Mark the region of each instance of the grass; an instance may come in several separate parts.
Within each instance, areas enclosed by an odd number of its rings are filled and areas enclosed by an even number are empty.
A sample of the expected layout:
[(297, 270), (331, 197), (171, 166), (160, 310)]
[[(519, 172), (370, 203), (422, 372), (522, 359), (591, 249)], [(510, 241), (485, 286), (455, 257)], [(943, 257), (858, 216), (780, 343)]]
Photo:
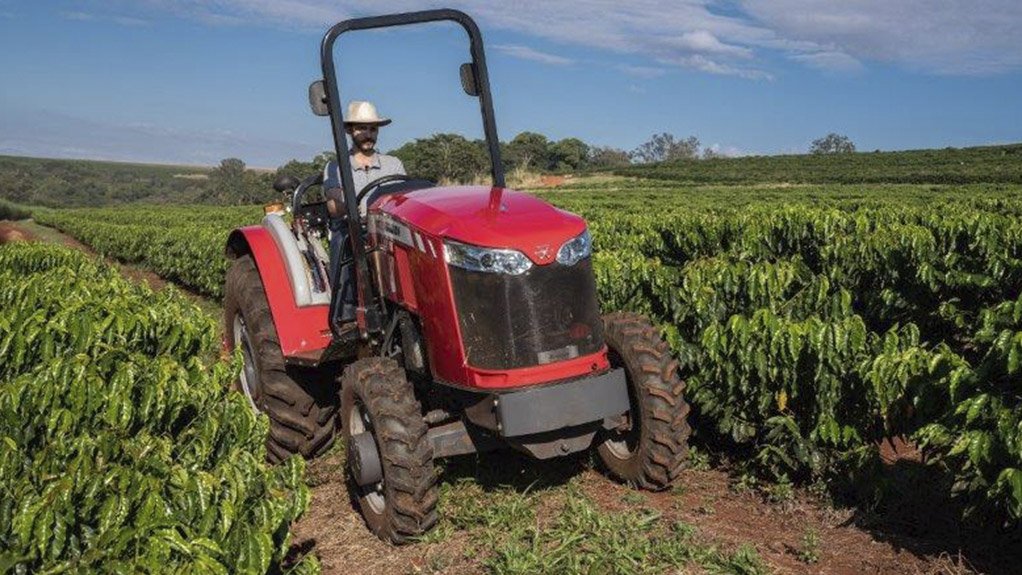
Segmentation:
[(767, 573), (766, 567), (752, 547), (742, 547), (733, 552), (724, 551), (712, 544), (700, 540), (695, 529), (688, 524), (668, 521), (658, 512), (647, 509), (639, 509), (618, 513), (610, 513), (602, 509), (579, 489), (572, 487), (566, 491), (562, 506), (546, 525), (541, 526), (536, 523), (517, 523), (484, 563), (486, 571), (498, 575), (521, 573), (556, 573), (561, 574), (592, 573), (625, 574), (662, 573), (692, 567), (700, 567), (709, 573), (746, 574)]
[(820, 558), (820, 536), (818, 531), (814, 528), (808, 527), (803, 534), (800, 547), (797, 553), (798, 560), (808, 564), (814, 564), (818, 562)]
[[(443, 545), (458, 555), (456, 559), (432, 558), (430, 569), (453, 563), (472, 564), (471, 571), (497, 575), (526, 574), (647, 574), (691, 571), (718, 574), (757, 574), (770, 572), (752, 546), (745, 545), (731, 550), (698, 533), (697, 528), (651, 508), (648, 493), (627, 490), (608, 502), (606, 507), (586, 489), (584, 477), (591, 464), (584, 460), (543, 465), (511, 457), (497, 470), (479, 460), (474, 467), (455, 464), (445, 468), (440, 488), (439, 525), (421, 538), (422, 543)], [(625, 505), (623, 512), (615, 501)], [(516, 462), (522, 465), (516, 474)]]

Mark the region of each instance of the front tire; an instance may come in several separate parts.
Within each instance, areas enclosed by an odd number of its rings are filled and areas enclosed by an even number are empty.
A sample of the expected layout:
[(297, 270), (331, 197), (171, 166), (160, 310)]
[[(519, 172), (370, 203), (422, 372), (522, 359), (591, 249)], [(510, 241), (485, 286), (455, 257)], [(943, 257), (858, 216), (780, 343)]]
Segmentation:
[(661, 490), (672, 486), (679, 478), (687, 457), (687, 441), (690, 431), (686, 418), (690, 408), (683, 398), (684, 384), (678, 376), (677, 362), (671, 355), (669, 347), (646, 317), (635, 313), (617, 312), (603, 316), (604, 333), (612, 367), (625, 368), (630, 400), (630, 409), (622, 426), (608, 434), (597, 449), (600, 459), (613, 476), (634, 486), (650, 490)]
[(321, 370), (299, 368), (286, 365), (260, 276), (251, 255), (244, 255), (233, 261), (226, 275), (224, 306), (224, 331), (228, 350), (241, 349), (245, 365), (235, 385), (248, 399), (254, 410), (268, 414), (270, 427), (266, 443), (268, 460), (275, 464), (296, 453), (308, 459), (324, 453), (332, 444), (336, 431), (338, 404), (336, 384), (328, 374)]
[[(348, 483), (367, 525), (373, 533), (382, 539), (397, 544), (404, 544), (423, 534), (436, 524), (438, 493), (433, 462), (433, 452), (419, 403), (403, 369), (392, 359), (373, 357), (356, 361), (345, 370), (342, 381), (342, 429), (347, 444), (351, 445), (351, 437), (368, 431), (374, 439), (382, 466), (382, 482), (361, 488), (353, 479)], [(353, 465), (349, 449), (349, 466)]]

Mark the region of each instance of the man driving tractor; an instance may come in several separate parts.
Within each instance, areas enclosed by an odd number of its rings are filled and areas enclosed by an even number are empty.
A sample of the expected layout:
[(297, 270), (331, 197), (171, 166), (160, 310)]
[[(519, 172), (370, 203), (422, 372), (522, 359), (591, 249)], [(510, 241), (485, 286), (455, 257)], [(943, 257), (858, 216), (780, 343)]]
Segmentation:
[[(344, 122), (347, 134), (351, 139), (352, 174), (356, 195), (369, 183), (384, 176), (406, 174), (403, 164), (398, 158), (380, 153), (376, 150), (379, 128), (391, 123), (390, 119), (380, 118), (374, 105), (367, 101), (351, 101)], [(330, 278), (338, 277), (337, 267), (343, 259), (350, 258), (349, 229), (345, 220), (345, 204), (338, 161), (331, 161), (324, 168), (323, 187), (330, 216)], [(342, 303), (341, 322), (347, 322), (355, 319), (356, 300), (350, 265), (341, 267), (338, 285), (341, 290)], [(372, 198), (368, 196), (362, 200), (359, 210), (364, 216)]]
[[(255, 409), (268, 415), (267, 458), (278, 463), (295, 454), (312, 458), (327, 451), (337, 433), (344, 438), (348, 488), (370, 531), (394, 544), (416, 541), (438, 521), (436, 460), (509, 448), (543, 461), (594, 448), (610, 475), (643, 489), (662, 490), (677, 484), (687, 458), (688, 410), (677, 361), (654, 322), (633, 312), (601, 312), (593, 260), (593, 243), (587, 221), (532, 195), (507, 188), (480, 30), (467, 13), (442, 9), (345, 20), (328, 29), (321, 45), (322, 78), (309, 85), (309, 104), (314, 114), (329, 118), (337, 160), (322, 174), (277, 179), (273, 187), (292, 202), (290, 223), (275, 209), (260, 224), (233, 230), (224, 249), (230, 263), (224, 287), (224, 345), (228, 354), (239, 349), (244, 361), (236, 383)], [(375, 151), (379, 127), (388, 124), (368, 101), (342, 106), (334, 60), (335, 42), (342, 33), (435, 22), (457, 23), (468, 35), (471, 60), (457, 67), (464, 93), (478, 100), (490, 165), (491, 185), (445, 186), (405, 175), (401, 161)], [(327, 202), (307, 201), (306, 191), (322, 183)], [(328, 223), (332, 231), (329, 257), (319, 242)], [(337, 277), (322, 281), (331, 266)]]

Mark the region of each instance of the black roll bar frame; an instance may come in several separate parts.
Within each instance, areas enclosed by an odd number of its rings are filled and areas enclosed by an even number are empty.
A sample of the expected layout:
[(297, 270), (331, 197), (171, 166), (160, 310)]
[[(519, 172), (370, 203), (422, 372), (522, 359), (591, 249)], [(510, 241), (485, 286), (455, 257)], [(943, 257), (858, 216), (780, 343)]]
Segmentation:
[[(334, 43), (340, 35), (346, 32), (451, 20), (461, 25), (469, 36), (475, 85), (480, 104), (485, 136), (490, 157), (493, 185), (496, 189), (505, 187), (505, 180), (481, 33), (473, 19), (465, 13), (455, 9), (439, 9), (372, 17), (357, 18), (340, 22), (328, 30), (321, 43), (321, 59), (324, 84), (345, 201), (354, 263), (358, 306), (356, 317), (361, 338), (366, 339), (371, 335), (383, 332), (382, 308), (378, 298), (372, 293), (365, 242), (359, 221), (359, 207), (356, 200), (338, 82), (334, 60)], [(329, 324), (335, 338), (340, 337), (339, 325), (335, 323), (337, 306), (341, 305), (339, 289), (335, 289), (331, 298), (329, 317)], [(331, 285), (337, 285), (338, 278), (331, 278)]]

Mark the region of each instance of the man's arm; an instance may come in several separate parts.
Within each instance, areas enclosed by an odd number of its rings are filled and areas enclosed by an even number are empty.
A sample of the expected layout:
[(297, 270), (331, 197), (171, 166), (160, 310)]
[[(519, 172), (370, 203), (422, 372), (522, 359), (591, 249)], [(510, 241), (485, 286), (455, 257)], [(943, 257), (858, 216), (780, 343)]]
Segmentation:
[(323, 185), (324, 195), (327, 199), (327, 206), (329, 215), (333, 218), (337, 218), (342, 217), (345, 213), (345, 205), (343, 192), (341, 188), (341, 184), (338, 163), (334, 161), (330, 161), (324, 168), (323, 179)]
[(346, 205), (343, 198), (343, 190), (340, 188), (332, 188), (325, 191), (325, 195), (327, 198), (327, 206), (329, 215), (333, 218), (339, 218), (346, 214), (345, 209)]

